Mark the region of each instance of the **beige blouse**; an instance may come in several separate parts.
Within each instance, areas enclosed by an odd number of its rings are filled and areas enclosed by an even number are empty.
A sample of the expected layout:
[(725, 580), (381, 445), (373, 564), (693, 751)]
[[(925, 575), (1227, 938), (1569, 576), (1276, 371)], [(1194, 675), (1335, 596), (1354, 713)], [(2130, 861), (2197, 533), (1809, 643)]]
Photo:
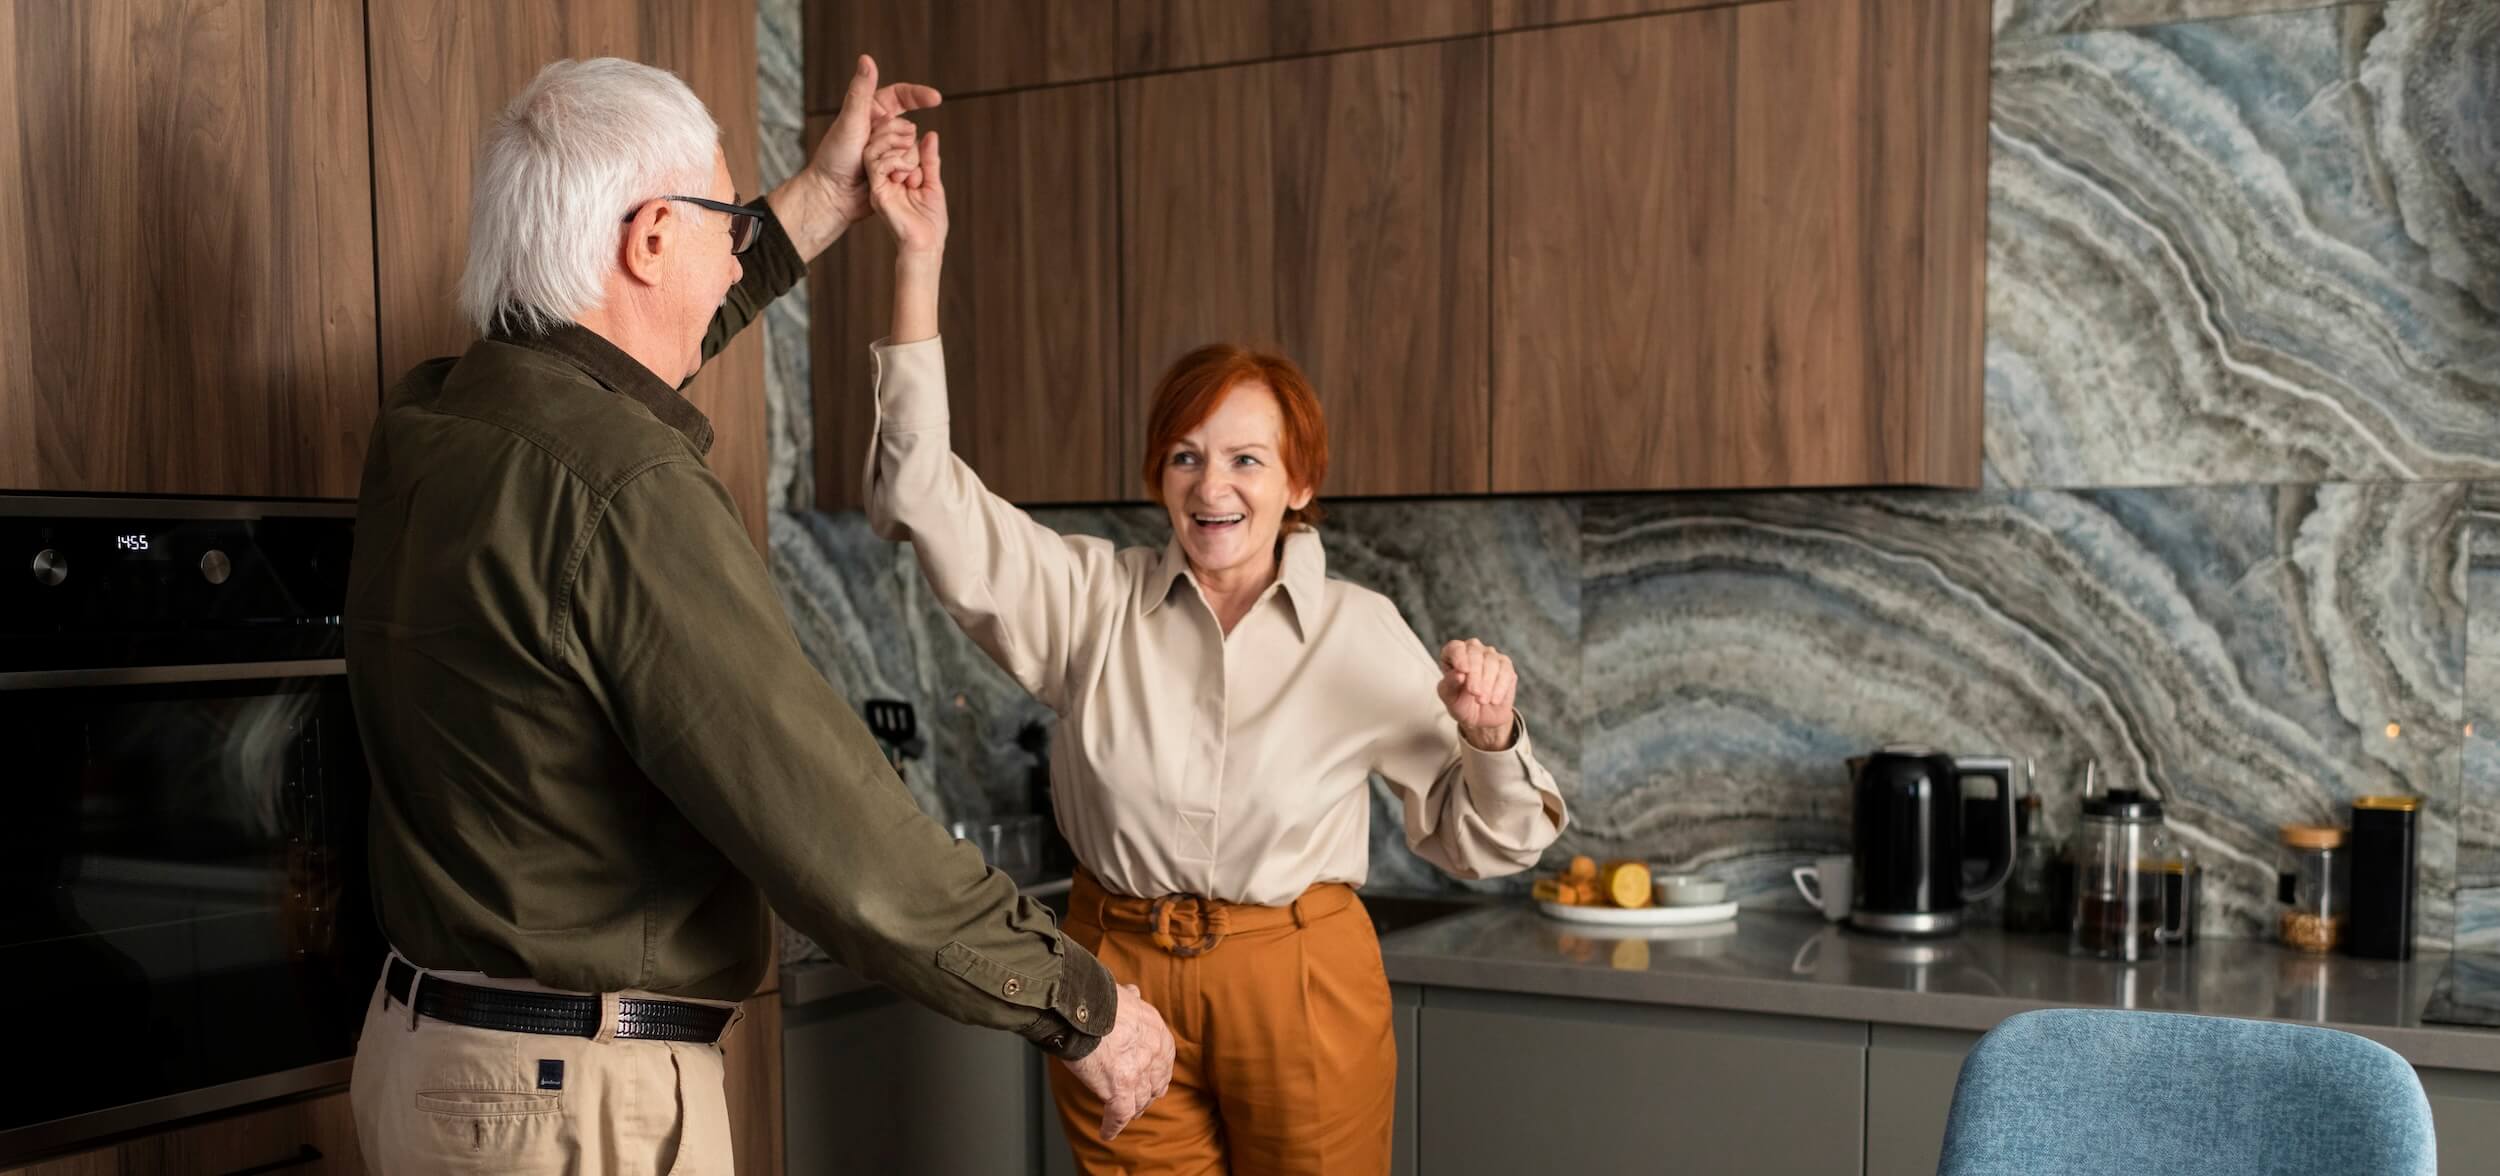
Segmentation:
[(1051, 762), (1057, 818), (1076, 855), (1110, 890), (1144, 898), (1184, 892), (1257, 905), (1285, 905), (1316, 882), (1364, 883), (1368, 864), (1368, 775), (1379, 773), (1403, 803), (1406, 841), (1419, 855), (1463, 879), (1497, 876), (1532, 867), (1566, 822), (1565, 804), (1551, 776), (1536, 760), (1523, 722), (1513, 748), (1489, 754), (1464, 743), (1436, 694), (1441, 668), (1384, 595), (1325, 577), (1325, 553), (1315, 531), (1295, 531), (1285, 539), (1280, 576), (1227, 638), (1176, 546), (1118, 549), (1102, 538), (1059, 535), (991, 493), (952, 451), (941, 340), (875, 347), (877, 424), (867, 465), (868, 516), (881, 537), (910, 541), (939, 601), (989, 656), (1061, 717)]

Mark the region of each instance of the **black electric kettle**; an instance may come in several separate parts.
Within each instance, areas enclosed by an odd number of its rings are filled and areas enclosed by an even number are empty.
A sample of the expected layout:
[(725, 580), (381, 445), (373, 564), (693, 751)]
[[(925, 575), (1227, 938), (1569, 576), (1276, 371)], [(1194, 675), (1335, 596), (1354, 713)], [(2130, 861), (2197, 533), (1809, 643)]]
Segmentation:
[[(1893, 745), (1848, 761), (1853, 781), (1854, 827), (1851, 927), (1886, 935), (1939, 936), (1958, 932), (1965, 905), (1997, 891), (2010, 873), (2013, 844), (2012, 761), (2004, 756), (1953, 755), (1925, 747)], [(1989, 823), (1990, 830), (1966, 829), (1961, 781), (1972, 776), (1992, 777), (1997, 785), (1994, 800), (1970, 810)], [(1966, 882), (1963, 869), (1965, 844), (1987, 847), (1986, 869), (1976, 882)]]

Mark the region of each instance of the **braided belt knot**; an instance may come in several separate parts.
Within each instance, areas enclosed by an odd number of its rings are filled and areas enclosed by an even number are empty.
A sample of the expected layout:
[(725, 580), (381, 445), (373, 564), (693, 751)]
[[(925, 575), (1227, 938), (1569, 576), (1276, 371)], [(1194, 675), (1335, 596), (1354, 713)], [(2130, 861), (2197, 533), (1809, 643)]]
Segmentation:
[[(1228, 907), (1211, 903), (1197, 895), (1173, 894), (1154, 899), (1152, 905), (1153, 941), (1157, 947), (1178, 958), (1192, 958), (1211, 952), (1219, 945), (1231, 927)], [(1178, 941), (1171, 926), (1174, 907), (1182, 903), (1190, 904), (1199, 916), (1200, 928), (1195, 940), (1185, 944)]]

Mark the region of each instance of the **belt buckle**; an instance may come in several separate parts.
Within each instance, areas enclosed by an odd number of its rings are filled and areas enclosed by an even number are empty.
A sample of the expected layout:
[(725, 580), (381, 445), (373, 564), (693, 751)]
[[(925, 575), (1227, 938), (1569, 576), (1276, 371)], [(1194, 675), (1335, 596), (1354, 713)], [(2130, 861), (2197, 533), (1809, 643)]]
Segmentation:
[[(1154, 926), (1153, 939), (1157, 946), (1178, 958), (1193, 958), (1210, 952), (1218, 946), (1225, 935), (1219, 911), (1210, 908), (1206, 899), (1200, 896), (1183, 894), (1170, 894), (1153, 900), (1150, 917)], [(1202, 925), (1194, 941), (1189, 944), (1180, 944), (1170, 929), (1169, 917), (1173, 904), (1186, 901), (1196, 904)]]

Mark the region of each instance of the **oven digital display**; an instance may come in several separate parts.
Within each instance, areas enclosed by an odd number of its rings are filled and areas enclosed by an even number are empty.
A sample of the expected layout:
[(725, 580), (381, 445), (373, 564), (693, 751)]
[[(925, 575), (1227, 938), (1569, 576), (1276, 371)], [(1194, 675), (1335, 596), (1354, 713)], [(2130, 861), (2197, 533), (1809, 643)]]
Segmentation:
[(171, 550), (167, 537), (161, 534), (146, 532), (115, 532), (112, 538), (112, 551), (121, 558), (131, 560), (162, 560), (171, 558)]

